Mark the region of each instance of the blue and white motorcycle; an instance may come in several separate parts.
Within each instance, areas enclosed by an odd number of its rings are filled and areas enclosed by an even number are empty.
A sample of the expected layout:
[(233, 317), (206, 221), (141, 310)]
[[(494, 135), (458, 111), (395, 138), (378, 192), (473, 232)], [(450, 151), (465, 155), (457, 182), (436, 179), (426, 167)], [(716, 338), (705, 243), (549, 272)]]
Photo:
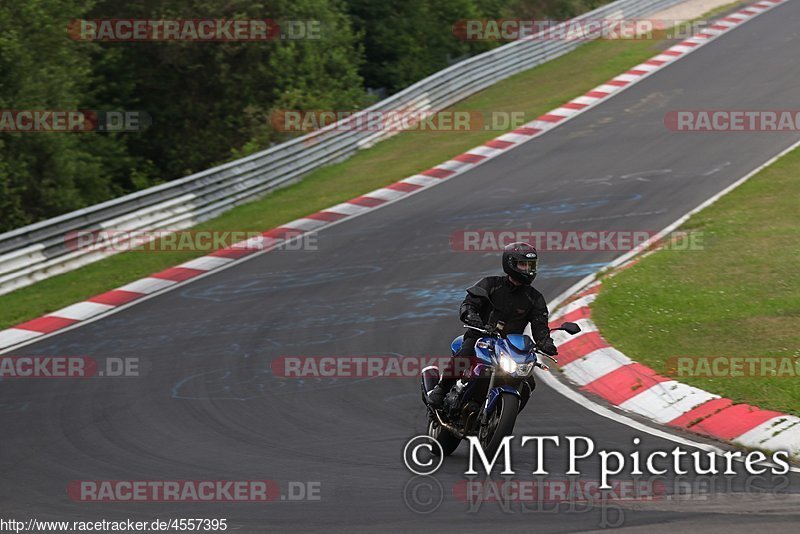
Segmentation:
[[(493, 456), (505, 436), (512, 433), (518, 415), (528, 402), (531, 390), (528, 380), (536, 366), (547, 371), (548, 367), (539, 361), (539, 355), (544, 355), (557, 363), (556, 359), (541, 352), (529, 336), (517, 334), (501, 335), (503, 324), (498, 322), (496, 326), (485, 329), (464, 325), (487, 335), (477, 340), (475, 347), (476, 363), (466, 370), (445, 397), (443, 408), (436, 410), (427, 403), (427, 395), (439, 381), (441, 371), (435, 366), (426, 367), (421, 374), (422, 397), (428, 412), (428, 435), (439, 441), (444, 455), (450, 455), (467, 435), (475, 435), (489, 458)], [(550, 331), (562, 330), (573, 336), (581, 330), (576, 323), (566, 322)], [(450, 345), (453, 355), (460, 349), (464, 336), (457, 336)]]

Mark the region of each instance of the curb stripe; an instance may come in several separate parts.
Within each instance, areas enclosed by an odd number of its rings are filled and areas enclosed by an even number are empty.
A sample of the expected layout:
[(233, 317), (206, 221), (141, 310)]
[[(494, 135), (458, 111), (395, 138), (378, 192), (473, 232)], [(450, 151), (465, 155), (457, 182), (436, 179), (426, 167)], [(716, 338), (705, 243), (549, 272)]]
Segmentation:
[(635, 362), (619, 368), (605, 375), (600, 379), (585, 385), (582, 389), (602, 397), (613, 404), (620, 404), (659, 383), (669, 380), (668, 378), (659, 375), (653, 370), (639, 363)]
[(261, 233), (262, 238), (253, 238), (257, 241), (251, 244), (264, 243), (264, 238), (271, 238), (277, 240), (286, 239), (300, 235), (301, 235), (305, 232), (296, 229), (283, 226), (276, 228)]
[(483, 144), (485, 146), (497, 149), (504, 150), (514, 145), (515, 143), (498, 139), (496, 139)]
[(550, 324), (550, 328), (558, 327), (561, 323), (566, 322), (575, 322), (582, 319), (587, 319), (591, 317), (590, 309), (585, 306), (576, 309), (564, 315), (557, 320)]
[(143, 294), (139, 293), (121, 290), (114, 290), (97, 295), (89, 299), (90, 302), (96, 302), (102, 304), (106, 304), (110, 306), (118, 306), (125, 304), (143, 296)]
[[(346, 202), (353, 204), (359, 205), (365, 207), (374, 207), (387, 201), (379, 199), (364, 195), (364, 196), (357, 197)], [(428, 173), (430, 171), (426, 171), (422, 174)]]
[(227, 248), (221, 249), (214, 252), (209, 255), (210, 256), (227, 258), (233, 260), (239, 259), (248, 255), (256, 251), (240, 248), (235, 248), (229, 247)]
[(613, 371), (625, 365), (631, 364), (632, 360), (619, 351), (611, 347), (594, 350), (594, 351), (562, 367), (562, 370), (568, 378), (580, 386), (584, 386), (601, 378)]
[(419, 175), (415, 175), (404, 179), (400, 181), (403, 183), (407, 183), (411, 184), (418, 185), (425, 187), (432, 185), (439, 182), (439, 180), (431, 177)]
[(686, 429), (690, 429), (695, 432), (706, 435), (713, 436), (710, 431), (704, 431), (703, 420), (733, 405), (733, 400), (726, 398), (719, 398), (712, 400), (686, 412), (668, 423), (668, 425)]
[(702, 430), (709, 435), (720, 439), (731, 440), (736, 438), (753, 429), (762, 423), (775, 417), (781, 415), (777, 412), (762, 410), (756, 407), (745, 404), (736, 404), (710, 416), (702, 422)]
[(558, 346), (558, 357), (559, 365), (564, 366), (596, 350), (611, 347), (602, 337), (598, 332), (589, 332)]
[(139, 293), (144, 295), (156, 292), (175, 284), (175, 281), (151, 277), (147, 277), (118, 288), (120, 290), (130, 292)]
[(306, 217), (309, 218), (327, 222), (332, 222), (338, 220), (347, 216), (347, 214), (331, 211), (327, 211), (323, 210), (309, 215)]
[(446, 178), (456, 173), (455, 171), (444, 169), (437, 168), (433, 168), (424, 171), (420, 174), (437, 178)]
[(464, 153), (454, 158), (455, 160), (460, 161), (466, 163), (473, 164), (478, 162), (486, 158), (486, 156), (475, 154), (468, 153)]
[(0, 331), (0, 347), (12, 346), (37, 337), (43, 334), (42, 333), (29, 330), (25, 330), (18, 327), (13, 327)]
[(222, 257), (208, 256), (204, 256), (189, 261), (179, 265), (180, 268), (193, 269), (204, 271), (213, 270), (232, 261), (231, 259)]
[(332, 211), (337, 213), (341, 213), (347, 215), (358, 215), (367, 211), (369, 211), (369, 208), (364, 206), (349, 202), (345, 202), (327, 209), (326, 211)]
[(619, 408), (644, 416), (661, 424), (665, 424), (686, 412), (713, 399), (718, 396), (673, 380), (658, 383), (626, 401), (619, 404)]
[(179, 282), (196, 276), (202, 273), (202, 271), (195, 269), (190, 269), (178, 267), (173, 267), (152, 275), (152, 277)]
[(47, 315), (21, 324), (15, 327), (17, 329), (33, 331), (42, 334), (52, 332), (73, 324), (79, 321), (73, 319), (63, 318)]
[(558, 122), (563, 120), (567, 117), (560, 115), (553, 114), (553, 112), (540, 116), (536, 119), (544, 122), (553, 123)]
[(746, 446), (763, 448), (773, 450), (787, 450), (792, 451), (796, 454), (800, 452), (800, 418), (792, 416), (779, 416), (764, 422), (753, 429), (737, 437), (736, 441)]
[(414, 191), (423, 187), (422, 185), (415, 184), (407, 182), (400, 181), (387, 186), (387, 188), (403, 192), (409, 192)]
[(69, 306), (57, 311), (51, 313), (50, 316), (77, 321), (81, 321), (99, 314), (107, 312), (115, 306), (113, 306), (89, 301), (84, 301)]

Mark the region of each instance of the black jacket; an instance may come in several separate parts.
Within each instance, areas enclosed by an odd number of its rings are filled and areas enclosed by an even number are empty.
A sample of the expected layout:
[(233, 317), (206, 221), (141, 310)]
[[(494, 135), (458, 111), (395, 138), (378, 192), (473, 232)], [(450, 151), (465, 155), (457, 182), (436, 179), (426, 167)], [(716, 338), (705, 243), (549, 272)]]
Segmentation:
[[(474, 285), (482, 288), (488, 292), (491, 299), (491, 304), (487, 299), (470, 294), (470, 289), (460, 308), (460, 317), (462, 322), (469, 311), (479, 314), (484, 323), (488, 325), (493, 309), (495, 313), (491, 318), (492, 322), (502, 321), (506, 324), (503, 329), (503, 334), (521, 334), (530, 322), (533, 339), (540, 345), (550, 338), (548, 323), (548, 309), (544, 298), (539, 291), (528, 285), (515, 285), (505, 276), (490, 276), (482, 279)], [(464, 337), (480, 337), (480, 333), (474, 330), (467, 330)]]

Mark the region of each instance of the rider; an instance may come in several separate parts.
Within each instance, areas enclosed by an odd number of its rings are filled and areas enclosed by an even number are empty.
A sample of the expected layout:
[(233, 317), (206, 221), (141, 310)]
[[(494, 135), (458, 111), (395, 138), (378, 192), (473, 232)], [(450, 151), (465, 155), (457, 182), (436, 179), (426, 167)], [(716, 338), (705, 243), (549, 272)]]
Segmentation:
[[(500, 321), (504, 322), (502, 334), (522, 334), (527, 324), (531, 324), (532, 336), (541, 351), (554, 357), (558, 352), (550, 335), (548, 324), (548, 309), (543, 295), (531, 286), (537, 272), (538, 257), (536, 249), (528, 243), (516, 242), (505, 247), (502, 258), (502, 266), (507, 276), (488, 276), (479, 281), (476, 286), (484, 289), (489, 294), (491, 301), (471, 294), (469, 289), (460, 309), (460, 319), (464, 324), (486, 329), (490, 314), (494, 311), (493, 322)], [(475, 344), (482, 334), (474, 329), (467, 329), (460, 349), (453, 357), (451, 368), (444, 370), (439, 382), (428, 395), (428, 402), (435, 408), (441, 407), (445, 396), (455, 383), (458, 377), (453, 369), (466, 369), (475, 355)], [(532, 391), (535, 385), (531, 374), (528, 381)]]

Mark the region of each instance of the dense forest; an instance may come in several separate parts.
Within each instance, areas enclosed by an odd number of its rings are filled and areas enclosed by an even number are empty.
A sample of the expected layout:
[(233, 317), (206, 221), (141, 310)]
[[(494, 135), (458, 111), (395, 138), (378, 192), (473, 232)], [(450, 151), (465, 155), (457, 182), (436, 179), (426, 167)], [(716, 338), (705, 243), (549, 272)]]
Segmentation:
[[(153, 122), (143, 131), (120, 133), (0, 133), (0, 232), (5, 231), (202, 170), (286, 140), (287, 133), (276, 131), (269, 121), (274, 109), (353, 110), (365, 106), (463, 58), (501, 44), (493, 42), (466, 42), (455, 37), (452, 30), (455, 21), (474, 18), (568, 18), (601, 4), (601, 0), (172, 0), (27, 0), (0, 2), (0, 110), (137, 110), (146, 112)], [(103, 42), (71, 39), (67, 28), (74, 19), (259, 19), (320, 21), (320, 38), (245, 42)]]

